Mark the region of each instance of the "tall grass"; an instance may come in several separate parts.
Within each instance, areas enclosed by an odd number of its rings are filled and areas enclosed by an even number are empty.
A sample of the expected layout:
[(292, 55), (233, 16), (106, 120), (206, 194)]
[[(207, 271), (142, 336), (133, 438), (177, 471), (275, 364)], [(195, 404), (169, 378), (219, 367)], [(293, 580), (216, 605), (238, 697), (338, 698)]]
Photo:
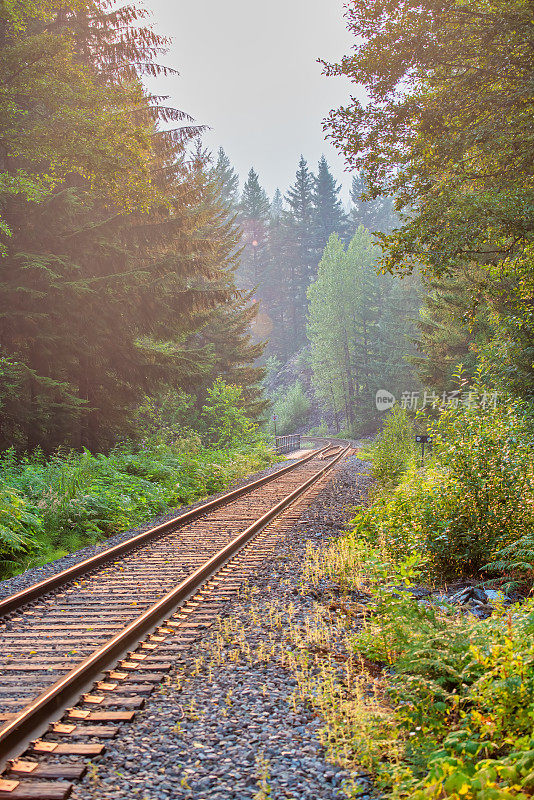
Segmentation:
[(12, 449), (0, 455), (0, 576), (6, 577), (28, 567), (46, 562), (133, 526), (173, 507), (189, 503), (223, 488), (272, 462), (273, 454), (261, 440), (243, 447), (218, 448), (202, 446), (197, 435), (168, 444), (155, 438), (139, 445), (130, 444), (117, 447), (108, 455), (61, 451), (47, 461), (40, 453), (19, 460)]

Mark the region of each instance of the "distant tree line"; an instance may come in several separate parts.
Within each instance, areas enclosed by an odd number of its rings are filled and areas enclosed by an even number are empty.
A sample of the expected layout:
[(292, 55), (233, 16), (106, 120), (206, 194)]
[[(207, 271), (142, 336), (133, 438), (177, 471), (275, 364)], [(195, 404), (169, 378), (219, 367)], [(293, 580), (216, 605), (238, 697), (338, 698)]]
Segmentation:
[(307, 343), (306, 322), (308, 307), (307, 289), (316, 277), (320, 260), (331, 234), (335, 233), (347, 243), (360, 224), (372, 229), (389, 230), (396, 220), (391, 202), (362, 202), (359, 196), (362, 190), (359, 176), (354, 176), (351, 195), (353, 204), (348, 212), (344, 209), (340, 197), (341, 188), (333, 176), (324, 155), (319, 161), (316, 174), (312, 173), (304, 156), (299, 159), (294, 182), (284, 195), (277, 189), (271, 202), (262, 186), (257, 172), (251, 167), (240, 195), (238, 178), (225, 151), (220, 149), (214, 172), (223, 187), (223, 193), (241, 226), (243, 248), (237, 272), (239, 285), (254, 291), (254, 296), (260, 306), (259, 331), (269, 337), (267, 352), (285, 361)]
[(252, 292), (260, 309), (255, 324), (256, 336), (268, 338), (267, 350), (268, 386), (278, 420), (278, 429), (284, 432), (307, 426), (310, 413), (336, 430), (371, 428), (378, 418), (374, 394), (379, 387), (394, 391), (413, 388), (414, 371), (403, 357), (413, 349), (410, 342), (420, 303), (419, 280), (415, 277), (404, 282), (377, 273), (379, 251), (369, 231), (390, 232), (398, 222), (391, 199), (361, 200), (366, 185), (358, 172), (353, 175), (349, 208), (344, 208), (340, 198), (341, 188), (333, 176), (324, 155), (313, 174), (303, 156), (299, 160), (294, 182), (283, 196), (278, 189), (270, 202), (255, 170), (251, 168), (240, 194), (239, 180), (225, 152), (221, 148), (214, 170), (230, 208), (242, 227), (242, 249), (237, 275), (239, 283)]

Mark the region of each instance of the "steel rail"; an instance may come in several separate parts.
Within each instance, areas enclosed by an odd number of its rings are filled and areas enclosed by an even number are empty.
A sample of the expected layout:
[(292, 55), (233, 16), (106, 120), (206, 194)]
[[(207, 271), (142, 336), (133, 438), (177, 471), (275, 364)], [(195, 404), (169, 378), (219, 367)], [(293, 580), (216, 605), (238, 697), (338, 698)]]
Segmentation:
[(343, 449), (343, 445), (339, 445), (329, 445), (324, 448), (319, 456), (320, 459), (325, 459), (331, 457), (339, 452)]
[(313, 440), (315, 441), (324, 442), (328, 443), (328, 447), (332, 447), (337, 445), (346, 446), (354, 446), (354, 440), (348, 439), (333, 439), (326, 436), (320, 436), (304, 434), (301, 434), (301, 441), (304, 442)]
[(194, 594), (222, 567), (257, 534), (339, 461), (351, 447), (347, 446), (342, 452), (264, 514), (163, 597), (59, 680), (31, 702), (0, 729), (0, 770), (11, 757), (19, 755), (23, 747), (36, 736), (41, 735), (47, 728), (48, 724), (72, 703), (86, 687), (90, 686), (99, 675), (127, 653), (130, 647), (159, 626), (173, 611)]
[(323, 447), (287, 466), (216, 498), (171, 519), (84, 560), (79, 563), (7, 597), (0, 601), (0, 618), (18, 610), (25, 605), (93, 570), (136, 548), (142, 546), (176, 525), (186, 524), (219, 507), (223, 506), (290, 471), (295, 469), (320, 454), (326, 448)]

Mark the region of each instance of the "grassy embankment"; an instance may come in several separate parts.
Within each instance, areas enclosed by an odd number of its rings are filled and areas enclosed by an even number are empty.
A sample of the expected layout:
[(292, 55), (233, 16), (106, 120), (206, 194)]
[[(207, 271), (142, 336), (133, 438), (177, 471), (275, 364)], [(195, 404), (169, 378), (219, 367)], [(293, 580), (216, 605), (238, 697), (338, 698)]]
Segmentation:
[[(532, 797), (534, 786), (534, 600), (527, 599), (532, 586), (534, 555), (533, 423), (525, 409), (513, 404), (487, 410), (462, 408), (445, 413), (429, 426), (435, 442), (434, 453), (422, 470), (419, 451), (414, 445), (414, 427), (401, 411), (392, 414), (369, 454), (376, 482), (369, 506), (358, 511), (345, 536), (324, 552), (310, 551), (307, 568), (308, 581), (332, 580), (346, 596), (337, 609), (336, 631), (328, 629), (330, 613), (319, 614), (309, 642), (339, 637), (340, 624), (346, 650), (342, 668), (330, 657), (313, 676), (302, 659), (299, 667), (301, 694), (326, 720), (324, 735), (331, 757), (351, 768), (369, 770), (383, 796), (396, 798), (478, 800)], [(492, 615), (484, 621), (460, 612), (457, 607), (422, 603), (409, 591), (414, 585), (435, 587), (469, 578), (524, 599), (512, 606), (500, 601)]]
[(240, 445), (234, 443), (224, 447), (203, 446), (198, 436), (192, 435), (171, 443), (150, 439), (141, 444), (128, 444), (116, 447), (109, 455), (73, 452), (61, 453), (47, 459), (38, 454), (19, 459), (11, 449), (0, 456), (0, 577), (7, 577), (28, 567), (42, 564), (143, 522), (171, 508), (192, 502), (226, 487), (275, 461), (271, 448), (259, 440)]

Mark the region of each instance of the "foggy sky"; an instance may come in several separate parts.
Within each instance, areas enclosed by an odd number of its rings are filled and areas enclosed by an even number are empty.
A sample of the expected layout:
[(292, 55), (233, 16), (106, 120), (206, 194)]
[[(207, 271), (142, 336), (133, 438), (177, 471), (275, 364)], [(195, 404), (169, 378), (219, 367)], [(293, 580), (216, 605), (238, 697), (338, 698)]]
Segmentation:
[(243, 181), (251, 165), (259, 172), (261, 182), (271, 197), (277, 186), (284, 193), (293, 180), (301, 152), (314, 170), (323, 151), (337, 179), (344, 184), (343, 201), (347, 201), (350, 178), (345, 172), (343, 160), (329, 143), (325, 142), (321, 122), (330, 109), (348, 100), (351, 86), (345, 78), (325, 78), (316, 59), (336, 60), (349, 52), (352, 38), (346, 29), (343, 17), (343, 0), (189, 0), (145, 0), (145, 5), (153, 11), (152, 21), (157, 32), (171, 36), (174, 41), (164, 63), (179, 69), (181, 76), (151, 81), (150, 89), (171, 95), (171, 103), (192, 115), (196, 121), (212, 128), (204, 137), (205, 144), (214, 151), (223, 146)]

